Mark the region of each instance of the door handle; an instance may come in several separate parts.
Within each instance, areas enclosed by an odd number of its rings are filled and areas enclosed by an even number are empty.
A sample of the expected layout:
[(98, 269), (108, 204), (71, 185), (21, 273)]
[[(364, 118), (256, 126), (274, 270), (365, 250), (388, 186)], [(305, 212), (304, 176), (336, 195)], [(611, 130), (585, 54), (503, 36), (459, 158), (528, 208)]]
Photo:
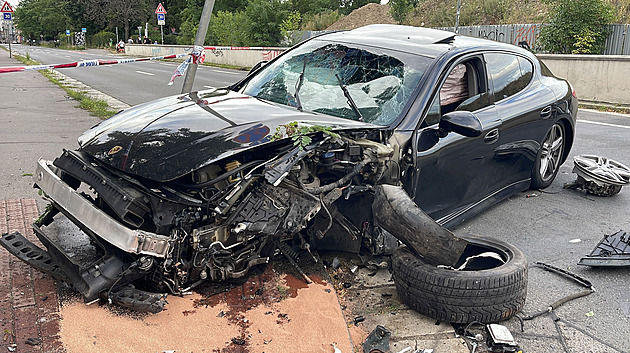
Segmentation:
[(493, 143), (497, 141), (499, 136), (499, 132), (497, 128), (490, 130), (484, 137), (484, 142), (489, 144)]
[(542, 119), (547, 119), (551, 117), (552, 113), (552, 107), (550, 106), (544, 107), (541, 111), (540, 115)]

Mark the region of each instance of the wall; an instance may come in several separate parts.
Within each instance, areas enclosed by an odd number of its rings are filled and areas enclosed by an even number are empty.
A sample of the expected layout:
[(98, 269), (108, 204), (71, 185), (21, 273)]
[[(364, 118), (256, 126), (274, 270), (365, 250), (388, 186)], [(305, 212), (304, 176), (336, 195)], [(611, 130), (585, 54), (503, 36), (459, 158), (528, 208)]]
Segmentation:
[(615, 105), (621, 105), (630, 106), (630, 57), (617, 55), (561, 55), (539, 54), (538, 58), (542, 60), (556, 76), (564, 78), (570, 81), (576, 91), (579, 100), (587, 102), (607, 103)]
[[(581, 101), (597, 102), (630, 106), (630, 80), (628, 74), (630, 70), (630, 56), (604, 55), (559, 55), (541, 54), (537, 56), (551, 69), (556, 76), (568, 79), (574, 87)], [(266, 48), (250, 49), (239, 47), (206, 47), (206, 62), (246, 67), (250, 67), (263, 60), (270, 60), (279, 55), (286, 48)], [(127, 45), (127, 54), (140, 57), (151, 57), (185, 53), (189, 46), (134, 45)]]
[[(244, 67), (251, 67), (263, 60), (270, 60), (281, 54), (287, 48), (276, 48), (262, 47), (258, 48), (240, 47), (206, 47), (205, 54), (206, 54), (205, 61), (210, 63), (230, 65)], [(139, 57), (150, 57), (163, 56), (184, 53), (192, 46), (164, 45), (140, 45), (126, 44), (126, 54)]]

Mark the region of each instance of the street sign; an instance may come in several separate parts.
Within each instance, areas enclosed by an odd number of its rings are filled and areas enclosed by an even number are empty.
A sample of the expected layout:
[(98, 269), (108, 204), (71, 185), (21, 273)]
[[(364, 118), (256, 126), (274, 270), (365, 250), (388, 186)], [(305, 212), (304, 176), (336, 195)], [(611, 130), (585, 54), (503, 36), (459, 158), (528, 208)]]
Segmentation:
[(70, 30), (68, 29), (67, 28), (65, 34), (66, 32), (66, 36), (69, 36), (70, 34)]
[(85, 33), (87, 32), (86, 28), (82, 28), (82, 32)]
[(159, 4), (156, 10), (155, 11), (156, 14), (165, 14), (167, 13), (164, 8), (162, 4), (163, 3), (159, 3)]
[(12, 20), (12, 13), (8, 12), (4, 12), (3, 15), (3, 19), (6, 20)]
[(5, 1), (0, 10), (0, 12), (6, 13), (10, 13), (14, 12), (12, 8), (8, 2), (6, 1)]
[(158, 13), (157, 16), (157, 24), (160, 25), (165, 25), (165, 14), (161, 13)]

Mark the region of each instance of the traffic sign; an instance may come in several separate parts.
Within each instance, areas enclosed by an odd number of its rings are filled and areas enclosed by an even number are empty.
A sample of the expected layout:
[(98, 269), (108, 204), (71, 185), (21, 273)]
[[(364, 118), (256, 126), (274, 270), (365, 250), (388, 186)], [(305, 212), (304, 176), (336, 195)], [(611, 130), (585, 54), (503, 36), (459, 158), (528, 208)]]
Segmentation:
[(156, 10), (155, 11), (156, 14), (165, 14), (167, 13), (164, 8), (162, 4), (163, 3), (159, 3), (159, 4)]
[(8, 2), (6, 1), (5, 1), (0, 10), (0, 12), (6, 13), (10, 13), (14, 12), (12, 8)]
[(82, 28), (82, 32), (85, 33), (87, 32), (86, 28)]
[(8, 12), (4, 12), (3, 15), (3, 19), (6, 20), (12, 20), (12, 13)]
[(66, 35), (69, 36), (70, 34), (70, 30), (68, 29), (66, 29)]

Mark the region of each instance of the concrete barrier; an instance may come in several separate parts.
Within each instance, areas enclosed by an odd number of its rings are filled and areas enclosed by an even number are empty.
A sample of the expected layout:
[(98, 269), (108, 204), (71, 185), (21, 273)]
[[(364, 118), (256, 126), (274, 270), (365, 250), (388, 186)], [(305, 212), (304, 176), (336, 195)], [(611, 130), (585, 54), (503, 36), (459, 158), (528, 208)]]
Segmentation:
[[(205, 61), (210, 63), (237, 66), (249, 68), (264, 60), (270, 60), (281, 54), (287, 48), (256, 48), (252, 49), (241, 47), (206, 47), (206, 57)], [(169, 55), (184, 53), (193, 46), (169, 45), (142, 45), (126, 44), (126, 55), (147, 57)]]
[[(630, 56), (606, 55), (562, 55), (541, 54), (537, 55), (551, 70), (557, 76), (568, 79), (574, 87), (580, 101), (596, 103), (603, 103), (621, 106), (630, 106), (630, 81), (628, 74), (630, 70)], [(250, 49), (238, 47), (209, 47), (212, 49), (206, 49), (206, 62), (246, 67), (251, 67), (263, 60), (270, 60), (281, 54), (287, 48), (266, 48)], [(186, 52), (192, 46), (139, 45), (127, 44), (126, 49), (128, 55), (146, 57), (178, 54)]]
[(621, 106), (630, 106), (630, 56), (606, 55), (564, 55), (538, 54), (538, 58), (542, 60), (556, 76), (569, 80), (572, 84), (580, 101), (596, 103), (603, 103)]

